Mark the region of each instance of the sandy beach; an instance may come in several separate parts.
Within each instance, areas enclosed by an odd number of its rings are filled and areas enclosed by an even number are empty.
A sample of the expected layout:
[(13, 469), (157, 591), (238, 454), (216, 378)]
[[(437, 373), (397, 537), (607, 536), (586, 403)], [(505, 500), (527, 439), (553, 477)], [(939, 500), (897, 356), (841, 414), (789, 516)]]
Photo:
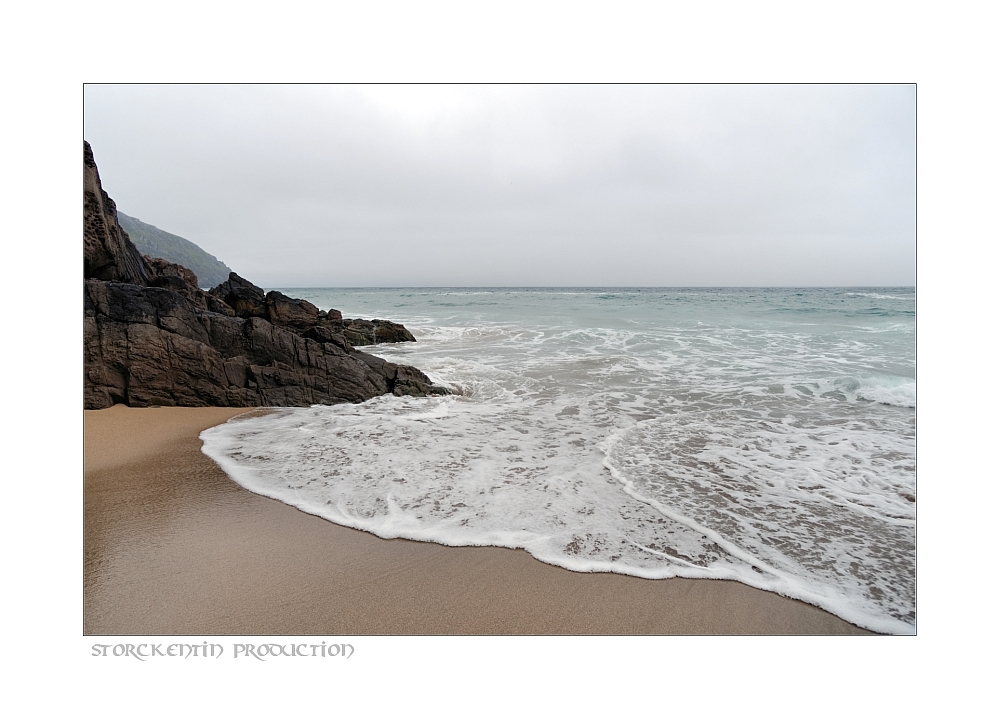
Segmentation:
[(248, 410), (221, 408), (167, 408), (133, 409), (121, 406), (85, 412), (85, 511), (84, 632), (89, 635), (228, 634), (237, 635), (506, 634), (869, 634), (819, 608), (730, 581), (674, 579), (650, 580), (611, 574), (582, 574), (541, 563), (523, 551), (489, 547), (449, 547), (400, 539), (388, 540), (337, 525), (241, 488), (200, 451), (199, 432)]

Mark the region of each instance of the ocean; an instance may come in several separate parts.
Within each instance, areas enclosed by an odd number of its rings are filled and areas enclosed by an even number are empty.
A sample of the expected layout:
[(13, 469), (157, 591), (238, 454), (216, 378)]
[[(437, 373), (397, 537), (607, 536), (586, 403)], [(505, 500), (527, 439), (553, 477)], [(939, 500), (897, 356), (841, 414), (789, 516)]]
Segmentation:
[(388, 319), (406, 324), (418, 342), (360, 348), (394, 362), (413, 365), (457, 394), (430, 398), (379, 397), (361, 404), (282, 409), (204, 431), (204, 451), (240, 485), (334, 522), (388, 538), (401, 537), (450, 545), (491, 545), (525, 549), (539, 560), (575, 571), (617, 572), (651, 579), (673, 577), (730, 579), (820, 606), (852, 623), (881, 633), (915, 633), (916, 525), (916, 299), (914, 288), (531, 288), (281, 289), (348, 317)]

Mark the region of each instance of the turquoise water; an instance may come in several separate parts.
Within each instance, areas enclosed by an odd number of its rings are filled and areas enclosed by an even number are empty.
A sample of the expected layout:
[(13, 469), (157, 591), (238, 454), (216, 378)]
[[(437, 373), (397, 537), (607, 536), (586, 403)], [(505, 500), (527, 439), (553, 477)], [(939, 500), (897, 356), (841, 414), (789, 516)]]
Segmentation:
[(381, 397), (359, 405), (289, 409), (205, 431), (205, 449), (238, 483), (336, 522), (387, 537), (405, 537), (448, 544), (522, 547), (541, 560), (577, 571), (611, 571), (651, 578), (678, 576), (733, 579), (815, 604), (861, 626), (884, 632), (911, 633), (915, 626), (915, 293), (913, 288), (739, 289), (281, 289), (350, 316), (403, 321), (419, 341), (368, 348), (391, 361), (414, 365), (460, 394), (426, 399)]

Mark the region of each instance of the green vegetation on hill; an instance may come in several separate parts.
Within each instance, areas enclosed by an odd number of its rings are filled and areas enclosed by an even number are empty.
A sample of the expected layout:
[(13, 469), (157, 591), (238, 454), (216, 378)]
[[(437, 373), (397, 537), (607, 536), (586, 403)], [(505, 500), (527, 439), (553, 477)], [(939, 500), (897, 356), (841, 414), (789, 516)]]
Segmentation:
[(164, 231), (156, 227), (124, 214), (119, 209), (118, 214), (119, 223), (142, 254), (162, 259), (185, 266), (196, 274), (199, 286), (203, 288), (212, 288), (227, 280), (231, 271), (229, 267), (191, 241)]

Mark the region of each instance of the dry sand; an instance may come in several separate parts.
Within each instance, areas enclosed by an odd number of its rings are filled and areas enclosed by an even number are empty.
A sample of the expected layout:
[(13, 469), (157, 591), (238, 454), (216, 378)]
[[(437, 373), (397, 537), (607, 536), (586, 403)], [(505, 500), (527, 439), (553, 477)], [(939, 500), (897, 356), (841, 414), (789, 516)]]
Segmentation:
[(364, 635), (369, 634), (861, 634), (868, 633), (816, 607), (729, 581), (675, 579), (649, 580), (611, 574), (578, 574), (539, 562), (523, 551), (488, 547), (456, 548), (406, 540), (386, 540), (329, 522), (241, 488), (200, 451), (199, 432), (247, 410), (219, 408), (135, 408), (118, 407), (85, 413), (85, 516), (84, 629), (86, 634)]

